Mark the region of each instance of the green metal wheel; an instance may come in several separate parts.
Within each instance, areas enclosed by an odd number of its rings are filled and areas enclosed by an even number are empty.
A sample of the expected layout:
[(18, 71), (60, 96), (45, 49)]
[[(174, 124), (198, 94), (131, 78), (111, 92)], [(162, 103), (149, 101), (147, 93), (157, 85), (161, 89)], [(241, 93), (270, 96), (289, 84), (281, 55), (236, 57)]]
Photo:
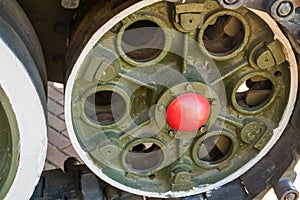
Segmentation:
[[(261, 12), (244, 8), (229, 10), (222, 8), (217, 1), (202, 1), (198, 3), (175, 3), (156, 0), (133, 3), (129, 7), (111, 11), (103, 9), (88, 15), (93, 24), (83, 21), (71, 45), (68, 63), (76, 63), (71, 67), (66, 89), (65, 111), (67, 126), (72, 143), (79, 155), (95, 174), (112, 185), (129, 192), (150, 197), (181, 197), (205, 192), (221, 186), (241, 176), (267, 154), (280, 137), (286, 126), (292, 113), (297, 93), (298, 72), (295, 56), (289, 43), (276, 24), (269, 16)], [(77, 42), (89, 40), (86, 44)]]

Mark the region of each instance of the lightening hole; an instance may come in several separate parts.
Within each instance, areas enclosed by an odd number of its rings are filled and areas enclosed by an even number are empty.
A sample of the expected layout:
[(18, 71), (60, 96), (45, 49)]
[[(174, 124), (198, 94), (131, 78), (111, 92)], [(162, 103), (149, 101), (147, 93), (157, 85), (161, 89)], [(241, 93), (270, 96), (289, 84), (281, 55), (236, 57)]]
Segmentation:
[(153, 21), (145, 20), (141, 20), (136, 22), (135, 22), (125, 29), (124, 33), (123, 33), (121, 45), (122, 49), (128, 57), (135, 61), (140, 62), (146, 62), (154, 59), (159, 56), (164, 48), (166, 40), (164, 32), (162, 28)]
[(211, 136), (206, 139), (199, 145), (198, 150), (198, 158), (203, 161), (207, 162), (210, 164), (218, 164), (226, 159), (231, 153), (233, 148), (233, 144), (231, 139), (226, 136), (222, 135), (213, 135), (215, 136)]
[(147, 172), (154, 170), (162, 163), (163, 159), (163, 153), (161, 148), (157, 145), (153, 143), (142, 143), (132, 147), (129, 151), (126, 156), (126, 163), (129, 168), (134, 171), (142, 173)]
[(237, 103), (242, 109), (249, 110), (255, 110), (261, 108), (268, 103), (268, 102), (272, 96), (273, 90), (273, 85), (271, 81), (267, 78), (260, 76), (255, 76), (248, 79), (240, 85), (235, 95)]
[(229, 15), (225, 15), (217, 18), (217, 20), (212, 24), (207, 27), (204, 32), (203, 39), (202, 37), (204, 44), (205, 48), (213, 55), (220, 56), (228, 55), (234, 51), (240, 46), (243, 41), (245, 36), (245, 32), (244, 27), (240, 20), (235, 17)]
[(122, 96), (115, 92), (111, 91), (100, 91), (91, 95), (86, 99), (84, 107), (85, 114), (89, 120), (95, 123), (102, 125), (107, 125), (112, 124), (119, 120), (125, 114), (126, 110), (126, 104)]

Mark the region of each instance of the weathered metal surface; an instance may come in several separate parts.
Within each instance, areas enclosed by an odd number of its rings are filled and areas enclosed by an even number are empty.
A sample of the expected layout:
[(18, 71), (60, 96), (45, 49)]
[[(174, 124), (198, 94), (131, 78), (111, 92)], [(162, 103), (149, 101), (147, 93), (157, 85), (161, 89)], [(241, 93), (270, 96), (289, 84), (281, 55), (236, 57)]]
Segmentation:
[(218, 0), (218, 1), (224, 8), (231, 9), (235, 9), (242, 6), (246, 7), (260, 10), (264, 11), (268, 13), (278, 22), (283, 26), (288, 29), (288, 30), (295, 38), (298, 42), (298, 44), (295, 44), (298, 48), (299, 44), (300, 35), (299, 22), (299, 12), (298, 12), (300, 4), (298, 0), (289, 0), (285, 1), (275, 0), (264, 0), (254, 1), (240, 0), (232, 1), (222, 0)]
[[(72, 141), (81, 155), (88, 154), (84, 159), (94, 170), (99, 172), (99, 176), (123, 188), (130, 188), (131, 192), (157, 196), (180, 196), (179, 192), (184, 191), (186, 195), (195, 188), (204, 191), (207, 185), (218, 183), (237, 171), (258, 155), (273, 138), (273, 130), (278, 127), (289, 99), (290, 87), (292, 83), (286, 51), (281, 41), (274, 40), (274, 33), (262, 19), (247, 9), (225, 10), (215, 1), (203, 1), (187, 4), (160, 2), (141, 9), (121, 19), (107, 30), (101, 37), (94, 41), (94, 46), (83, 54), (75, 65), (76, 71), (75, 81), (70, 85), (72, 93), (70, 97), (70, 114)], [(166, 108), (176, 97), (189, 92), (199, 93), (209, 100), (211, 113), (206, 125), (198, 130), (185, 133), (172, 129), (166, 120)], [(101, 17), (92, 25), (84, 21), (80, 26), (94, 30), (101, 27)], [(69, 51), (69, 63), (72, 63), (78, 46)], [(75, 43), (85, 38), (75, 33)], [(103, 17), (108, 10), (103, 9), (99, 15)]]
[(75, 10), (68, 10), (63, 8), (61, 4), (60, 0), (51, 1), (43, 0), (36, 1), (34, 0), (18, 0), (18, 2), (25, 11), (33, 26), (41, 43), (42, 48), (44, 55), (47, 68), (48, 80), (64, 83), (65, 65), (65, 60), (66, 50), (68, 46), (68, 39), (71, 32), (71, 26), (72, 18), (75, 13)]

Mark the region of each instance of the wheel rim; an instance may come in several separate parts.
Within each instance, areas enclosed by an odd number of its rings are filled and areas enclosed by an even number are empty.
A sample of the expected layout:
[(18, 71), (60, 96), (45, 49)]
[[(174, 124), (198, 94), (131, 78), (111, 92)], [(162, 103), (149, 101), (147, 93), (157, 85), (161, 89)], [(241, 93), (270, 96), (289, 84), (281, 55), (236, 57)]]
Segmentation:
[(0, 56), (0, 128), (0, 156), (1, 160), (0, 169), (0, 199), (29, 199), (33, 193), (34, 189), (38, 182), (43, 169), (44, 163), (46, 157), (47, 139), (46, 104), (45, 85), (46, 87), (45, 77), (46, 77), (44, 60), (38, 39), (26, 15), (16, 1), (4, 0), (0, 2)]
[[(7, 159), (7, 166), (1, 168), (1, 177), (5, 183), (1, 183), (0, 199), (13, 199), (17, 197), (22, 198), (29, 199), (32, 194), (41, 174), (46, 156), (47, 138), (47, 128), (45, 114), (45, 99), (43, 85), (38, 73), (36, 66), (24, 44), (6, 21), (0, 18), (1, 27), (0, 52), (1, 57), (0, 62), (0, 81), (1, 89), (0, 93), (1, 107), (1, 118), (8, 121), (1, 121), (1, 126), (6, 126), (7, 131), (1, 129), (1, 135), (8, 137), (11, 141), (7, 144), (1, 143), (1, 147), (10, 148), (12, 158)], [(6, 148), (1, 157), (9, 154)], [(3, 172), (10, 168), (9, 172)]]
[[(253, 45), (253, 37), (248, 26), (254, 26), (241, 16), (249, 12), (245, 9), (230, 12), (222, 11), (210, 15), (200, 30), (197, 45), (200, 46), (201, 62), (195, 59), (193, 64), (205, 68), (207, 62), (217, 71), (209, 71), (217, 77), (196, 78), (192, 75), (182, 75), (181, 70), (166, 67), (160, 62), (167, 53), (160, 54), (149, 61), (138, 61), (128, 55), (120, 44), (116, 50), (104, 45), (113, 44), (108, 33), (115, 25), (119, 28), (118, 22), (122, 20), (124, 30), (131, 25), (126, 24), (129, 20), (136, 22), (149, 5), (168, 4), (157, 1), (138, 3), (120, 13), (117, 17), (100, 27), (83, 50), (72, 70), (67, 84), (65, 109), (67, 125), (72, 142), (76, 150), (88, 166), (100, 177), (113, 185), (136, 194), (157, 197), (179, 197), (204, 192), (223, 185), (237, 178), (249, 169), (267, 153), (280, 137), (291, 115), (296, 97), (297, 85), (297, 64), (289, 43), (272, 20), (262, 13), (253, 10), (257, 15), (262, 16), (264, 22), (254, 14), (250, 14), (253, 18), (263, 24), (260, 28), (265, 27), (274, 33), (279, 42), (269, 35), (270, 51), (278, 50), (278, 45), (287, 51), (284, 60), (280, 59), (280, 55), (275, 56), (276, 67), (271, 66), (268, 56), (269, 52), (260, 52), (264, 56), (257, 58), (257, 48), (261, 50), (260, 44)], [(174, 98), (186, 92), (200, 94), (209, 99), (212, 111), (205, 127), (199, 127), (199, 131), (184, 133), (175, 130), (167, 124), (165, 111)], [(95, 124), (89, 128), (88, 122), (83, 120), (81, 97), (88, 91), (106, 91), (102, 88), (114, 87), (114, 92), (128, 94), (121, 95), (126, 103), (126, 113), (121, 120), (116, 120), (108, 126)], [(211, 25), (211, 20), (225, 15), (230, 16), (238, 19), (244, 28), (244, 39), (231, 49), (226, 51), (216, 48), (208, 49), (203, 41), (206, 28)], [(144, 110), (140, 105), (147, 102), (133, 103), (132, 96), (142, 96), (146, 94), (148, 88), (154, 87), (146, 77), (136, 79), (135, 75), (143, 73), (152, 74), (147, 69), (150, 65), (158, 71), (163, 72), (164, 67), (173, 73), (172, 79), (177, 79), (176, 85), (158, 78), (151, 79), (156, 85), (163, 85), (167, 90), (161, 90), (154, 103), (150, 103), (148, 110), (153, 109), (153, 118), (155, 123), (140, 123), (133, 120), (132, 110)], [(171, 49), (169, 38), (185, 38), (182, 34), (170, 29), (169, 24), (164, 18), (162, 25), (165, 36), (165, 43), (161, 52), (171, 52), (185, 58), (185, 54)], [(111, 77), (100, 75), (92, 68), (91, 60), (97, 61), (101, 55), (106, 63), (111, 63), (102, 68), (113, 72)], [(231, 59), (241, 58), (241, 52), (250, 52), (244, 54), (247, 59), (237, 64), (237, 68), (228, 68), (223, 71), (218, 62), (225, 62)], [(131, 166), (137, 162), (143, 166), (141, 161), (151, 157), (151, 153), (159, 158), (157, 162), (142, 169)], [(145, 156), (140, 159), (140, 154), (129, 157), (134, 160), (128, 165), (128, 152), (140, 153)], [(156, 22), (162, 20), (157, 15), (141, 19)], [(146, 87), (141, 89), (140, 93), (133, 93), (142, 87), (129, 85), (128, 80)], [(213, 152), (200, 147), (213, 143)], [(276, 119), (269, 112), (275, 109), (280, 118)], [(178, 155), (174, 156), (169, 152), (175, 148)], [(215, 128), (216, 121), (222, 126), (221, 130)], [(241, 91), (241, 85), (248, 85), (248, 89)], [(118, 42), (122, 37), (122, 33), (116, 36)], [(124, 69), (130, 68), (132, 72), (124, 73)], [(289, 71), (282, 63), (289, 63)], [(156, 151), (146, 151), (154, 146)], [(266, 26), (266, 22), (272, 25), (272, 29)], [(167, 176), (170, 182), (166, 181), (162, 176)], [(184, 146), (179, 151), (175, 146)], [(284, 102), (280, 107), (279, 98)], [(151, 61), (159, 63), (155, 67)], [(137, 65), (144, 69), (136, 69)], [(136, 184), (137, 177), (141, 179)], [(91, 57), (98, 54), (97, 58)], [(223, 73), (230, 70), (229, 74)], [(97, 114), (97, 108), (93, 110)], [(112, 95), (111, 101), (115, 100)], [(147, 184), (147, 188), (142, 187)]]
[(0, 156), (1, 160), (0, 175), (1, 178), (0, 185), (1, 190), (0, 197), (4, 197), (7, 193), (12, 184), (17, 171), (18, 155), (19, 150), (18, 143), (19, 143), (18, 136), (18, 129), (15, 117), (7, 97), (0, 87), (0, 124), (1, 130), (0, 134), (1, 142), (0, 147), (1, 145), (1, 152)]

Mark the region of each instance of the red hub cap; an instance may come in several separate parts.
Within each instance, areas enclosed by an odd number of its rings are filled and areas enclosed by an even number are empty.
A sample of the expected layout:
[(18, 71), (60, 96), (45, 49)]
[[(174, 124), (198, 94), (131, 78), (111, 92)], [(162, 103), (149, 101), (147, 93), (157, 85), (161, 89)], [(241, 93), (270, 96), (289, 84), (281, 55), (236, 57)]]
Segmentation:
[(179, 96), (171, 102), (167, 109), (166, 116), (168, 123), (172, 129), (177, 130), (183, 132), (190, 132), (198, 129), (204, 125), (208, 118), (210, 114), (210, 105), (207, 99), (203, 96), (199, 94), (193, 93), (186, 93)]

